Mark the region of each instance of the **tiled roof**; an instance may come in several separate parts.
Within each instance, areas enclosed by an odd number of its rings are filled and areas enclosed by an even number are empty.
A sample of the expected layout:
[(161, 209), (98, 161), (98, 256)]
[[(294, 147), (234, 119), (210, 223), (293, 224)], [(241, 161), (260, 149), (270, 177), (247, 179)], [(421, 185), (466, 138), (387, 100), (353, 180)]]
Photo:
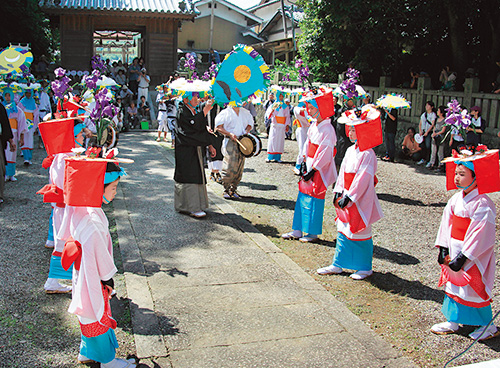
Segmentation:
[(104, 11), (142, 12), (149, 13), (181, 14), (184, 15), (197, 14), (198, 12), (192, 1), (188, 0), (181, 1), (177, 0), (40, 0), (39, 4), (42, 9), (51, 10), (81, 10)]

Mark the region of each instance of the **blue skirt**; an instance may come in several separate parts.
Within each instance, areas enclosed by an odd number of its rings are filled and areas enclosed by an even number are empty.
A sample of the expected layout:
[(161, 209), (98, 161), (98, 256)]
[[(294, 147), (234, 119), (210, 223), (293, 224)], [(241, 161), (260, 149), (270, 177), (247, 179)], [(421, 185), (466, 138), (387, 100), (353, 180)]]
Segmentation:
[(337, 267), (360, 271), (367, 271), (372, 270), (373, 248), (373, 242), (372, 238), (365, 240), (358, 241), (349, 239), (343, 233), (338, 233), (335, 253), (332, 264)]
[(268, 160), (273, 161), (271, 160), (280, 161), (281, 159), (281, 154), (268, 154)]
[(61, 257), (59, 256), (52, 255), (51, 258), (50, 263), (49, 274), (49, 278), (59, 279), (72, 280), (73, 266), (72, 264), (70, 267), (67, 271), (62, 268), (61, 261)]
[(303, 234), (316, 235), (320, 235), (322, 232), (322, 226), (325, 200), (312, 197), (299, 191), (295, 207), (292, 229), (302, 231)]
[(49, 220), (49, 227), (47, 240), (50, 241), (54, 241), (54, 237), (53, 220), (53, 212), (54, 210), (52, 208), (51, 214)]
[(86, 357), (97, 362), (105, 364), (111, 362), (115, 358), (115, 354), (116, 350), (119, 346), (113, 329), (109, 328), (107, 332), (101, 335), (93, 337), (87, 337), (82, 334), (81, 336), (80, 353), (81, 354)]
[(442, 312), (447, 320), (447, 321), (465, 325), (478, 326), (486, 326), (492, 318), (492, 312), (491, 303), (489, 306), (478, 308), (466, 306), (455, 301), (446, 294), (444, 300), (442, 307)]

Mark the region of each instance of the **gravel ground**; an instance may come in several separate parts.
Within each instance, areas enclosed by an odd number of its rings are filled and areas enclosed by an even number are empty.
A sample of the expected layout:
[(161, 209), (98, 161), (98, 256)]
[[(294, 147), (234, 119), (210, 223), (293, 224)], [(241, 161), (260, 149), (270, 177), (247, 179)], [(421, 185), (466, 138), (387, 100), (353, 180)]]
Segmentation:
[[(4, 204), (0, 205), (0, 367), (81, 367), (76, 361), (80, 339), (80, 330), (77, 318), (66, 311), (70, 302), (70, 295), (46, 295), (42, 287), (47, 277), (51, 251), (44, 248), (47, 232), (51, 205), (42, 203), (42, 197), (35, 192), (48, 182), (47, 172), (39, 164), (45, 156), (44, 149), (34, 149), (33, 165), (27, 168), (22, 165), (22, 158), (18, 157), (18, 181), (6, 183)], [(119, 298), (112, 299), (112, 309), (119, 326), (116, 331), (120, 347), (116, 355), (123, 356), (135, 351), (130, 323), (130, 316), (123, 277), (120, 267), (119, 273), (115, 278), (115, 284)], [(112, 206), (108, 206), (106, 210), (113, 236), (114, 223)], [(114, 236), (115, 243), (115, 261), (119, 268), (121, 264), (116, 236)]]
[[(374, 252), (374, 275), (363, 282), (349, 279), (348, 274), (325, 276), (316, 275), (317, 268), (330, 264), (334, 252), (336, 233), (334, 222), (335, 211), (332, 204), (332, 192), (327, 194), (322, 236), (320, 244), (304, 244), (297, 241), (284, 241), (278, 235), (290, 231), (297, 192), (297, 177), (292, 172), (297, 152), (296, 141), (286, 141), (282, 164), (265, 163), (266, 152), (246, 160), (243, 179), (238, 190), (243, 199), (231, 202), (238, 212), (250, 221), (307, 272), (312, 275), (326, 288), (373, 329), (418, 365), (424, 367), (439, 367), (464, 349), (472, 342), (467, 336), (472, 328), (462, 328), (457, 335), (437, 336), (429, 332), (431, 325), (444, 320), (440, 311), (444, 294), (437, 286), (440, 269), (437, 263), (437, 252), (433, 247), (444, 206), (454, 192), (445, 192), (445, 175), (438, 174), (411, 163), (389, 163), (379, 160), (377, 175), (379, 182), (376, 189), (385, 217), (373, 226)], [(500, 337), (476, 345), (463, 357), (454, 362), (452, 366), (497, 358), (500, 350)], [(494, 313), (500, 308), (500, 282), (496, 282), (492, 306)], [(211, 181), (209, 185), (217, 193), (222, 193), (222, 186)], [(496, 193), (490, 195), (499, 209), (500, 195)], [(497, 217), (497, 240), (500, 228)], [(263, 146), (267, 147), (267, 140), (263, 138)]]

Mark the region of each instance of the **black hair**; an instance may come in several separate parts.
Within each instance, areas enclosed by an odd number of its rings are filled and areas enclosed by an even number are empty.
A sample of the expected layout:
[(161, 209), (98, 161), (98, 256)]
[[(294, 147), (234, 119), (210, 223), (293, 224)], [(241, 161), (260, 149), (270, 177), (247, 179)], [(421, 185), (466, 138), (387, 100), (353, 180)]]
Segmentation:
[[(106, 172), (120, 172), (121, 170), (118, 164), (114, 162), (107, 162), (106, 168)], [(104, 189), (110, 184), (112, 183), (109, 183), (104, 185)]]
[(446, 114), (446, 107), (442, 105), (440, 106), (439, 106), (437, 110), (440, 110), (441, 111), (443, 116), (447, 115)]
[(430, 101), (427, 101), (426, 104), (430, 105), (434, 110), (435, 105), (434, 102)]
[(408, 132), (412, 131), (414, 135), (416, 132), (415, 128), (411, 127), (410, 126), (407, 130), (407, 132)]

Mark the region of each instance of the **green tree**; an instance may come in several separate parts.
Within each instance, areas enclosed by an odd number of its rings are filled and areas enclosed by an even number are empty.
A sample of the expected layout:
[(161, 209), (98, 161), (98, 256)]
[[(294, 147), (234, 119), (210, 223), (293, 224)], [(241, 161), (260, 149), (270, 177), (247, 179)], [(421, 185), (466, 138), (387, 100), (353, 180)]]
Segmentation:
[(331, 81), (351, 63), (362, 72), (366, 82), (377, 83), (379, 75), (391, 75), (397, 84), (409, 80), (409, 69), (413, 68), (417, 71), (426, 70), (436, 83), (441, 68), (448, 65), (463, 78), (467, 68), (472, 67), (479, 72), (482, 81), (487, 82), (500, 70), (494, 63), (500, 60), (500, 0), (366, 0), (354, 0), (347, 2), (335, 0), (298, 0), (305, 11), (305, 18), (301, 25), (302, 32), (299, 45), (301, 53), (312, 67), (316, 76)]
[(0, 47), (8, 47), (10, 43), (16, 44), (20, 43), (24, 44), (29, 43), (34, 56), (38, 57), (44, 54), (50, 59), (57, 47), (57, 33), (50, 28), (50, 23), (48, 17), (41, 11), (37, 0), (10, 0), (1, 2), (0, 9)]

